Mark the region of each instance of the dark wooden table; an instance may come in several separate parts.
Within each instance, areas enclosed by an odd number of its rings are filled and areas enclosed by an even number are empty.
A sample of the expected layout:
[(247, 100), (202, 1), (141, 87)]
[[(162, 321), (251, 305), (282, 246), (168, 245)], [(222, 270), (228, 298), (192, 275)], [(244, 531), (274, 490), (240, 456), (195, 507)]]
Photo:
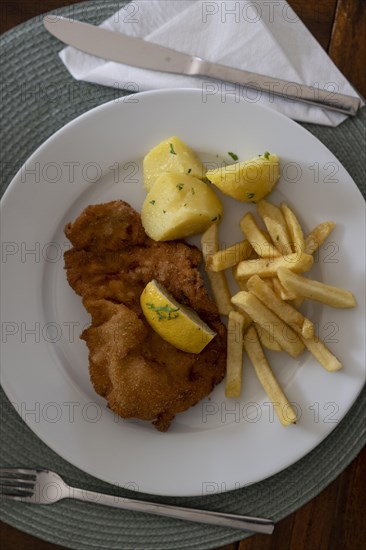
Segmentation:
[[(278, 523), (272, 536), (257, 535), (241, 542), (223, 547), (219, 550), (360, 550), (366, 547), (366, 447), (344, 472), (322, 492), (315, 498), (297, 511)], [(365, 69), (366, 49), (365, 33), (366, 27), (366, 2), (362, 0), (290, 0), (289, 3), (322, 46), (329, 54), (333, 61), (359, 92), (366, 98), (366, 73)], [(38, 14), (77, 2), (71, 0), (3, 0), (0, 9), (0, 31), (3, 32)], [(1, 522), (0, 540), (2, 550), (62, 550), (63, 547), (45, 542), (17, 530)]]

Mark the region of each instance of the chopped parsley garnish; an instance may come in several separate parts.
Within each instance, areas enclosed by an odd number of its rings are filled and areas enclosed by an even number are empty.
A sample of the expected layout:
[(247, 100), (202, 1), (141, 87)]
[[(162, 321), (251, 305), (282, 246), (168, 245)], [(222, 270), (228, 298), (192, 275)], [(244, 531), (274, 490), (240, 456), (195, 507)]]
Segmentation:
[(276, 241), (279, 241), (279, 235), (276, 236)]
[(155, 202), (155, 200), (152, 200), (148, 202), (151, 203), (149, 204), (155, 205), (156, 200)]
[(195, 189), (192, 187), (191, 189), (192, 195), (195, 195)]
[(232, 152), (228, 152), (228, 155), (235, 161), (237, 161), (239, 158), (236, 154)]
[(190, 167), (187, 172), (187, 174), (190, 174), (192, 170)]
[(166, 212), (166, 210), (163, 210), (164, 215)]
[(175, 186), (181, 191), (183, 189), (184, 185), (183, 183), (179, 183)]
[(169, 149), (170, 153), (176, 155), (176, 151), (175, 153), (173, 145), (171, 142), (169, 145)]
[(185, 202), (184, 207), (187, 207), (189, 205), (186, 203)]
[(271, 154), (267, 151), (266, 151), (263, 156), (268, 160), (270, 155)]
[(254, 198), (255, 194), (256, 193), (247, 193), (246, 195), (248, 199), (250, 199)]
[(148, 303), (147, 304), (148, 308), (156, 312), (158, 317), (158, 321), (165, 320), (171, 320), (176, 319), (179, 315), (180, 314), (176, 312), (178, 312), (180, 308), (173, 308), (167, 304), (168, 305), (162, 306), (154, 306), (154, 304)]

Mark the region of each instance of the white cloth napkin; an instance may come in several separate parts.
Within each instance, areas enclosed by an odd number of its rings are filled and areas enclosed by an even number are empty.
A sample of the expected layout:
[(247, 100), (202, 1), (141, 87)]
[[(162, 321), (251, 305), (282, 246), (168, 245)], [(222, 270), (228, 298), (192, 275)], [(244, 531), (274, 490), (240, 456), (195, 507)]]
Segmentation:
[[(133, 0), (100, 25), (107, 29), (142, 38), (149, 41), (214, 62), (278, 78), (314, 86), (358, 97), (355, 91), (291, 8), (284, 0), (229, 1), (183, 0)], [(164, 88), (207, 88), (208, 79), (152, 71), (104, 60), (84, 53), (71, 47), (67, 47), (59, 53), (62, 61), (75, 79), (132, 91), (140, 91)], [(219, 81), (210, 81), (210, 92), (230, 94), (254, 103), (264, 104), (296, 120), (332, 126), (340, 124), (346, 117), (340, 114), (262, 93), (232, 84)]]

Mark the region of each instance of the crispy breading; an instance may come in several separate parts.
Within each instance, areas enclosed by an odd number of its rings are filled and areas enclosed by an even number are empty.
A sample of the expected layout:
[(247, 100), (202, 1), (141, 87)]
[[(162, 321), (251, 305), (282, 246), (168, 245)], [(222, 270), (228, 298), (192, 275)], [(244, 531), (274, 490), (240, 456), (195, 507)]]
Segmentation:
[[(179, 241), (155, 242), (147, 237), (142, 227), (139, 214), (123, 201), (114, 201), (109, 203), (87, 207), (74, 223), (66, 226), (65, 233), (75, 247), (65, 253), (65, 264), (69, 283), (76, 293), (82, 296), (84, 305), (92, 317), (92, 324), (80, 337), (86, 341), (89, 351), (89, 367), (91, 380), (97, 393), (106, 398), (111, 409), (124, 418), (136, 418), (153, 421), (157, 429), (165, 431), (176, 414), (189, 408), (211, 392), (214, 386), (221, 381), (225, 373), (226, 351), (226, 330), (220, 319), (217, 308), (208, 295), (198, 269), (202, 258), (199, 249)], [(192, 308), (218, 335), (198, 354), (191, 354), (179, 350), (163, 340), (146, 322), (140, 307), (140, 295), (147, 283), (154, 278), (167, 288), (177, 301)]]
[(88, 206), (76, 220), (72, 223), (67, 224), (65, 228), (65, 235), (77, 250), (92, 250), (95, 254), (99, 251), (103, 253), (108, 250), (114, 251), (123, 249), (128, 244), (142, 244), (148, 239), (143, 228), (139, 214), (129, 206), (129, 204), (123, 201), (113, 201), (109, 203)]

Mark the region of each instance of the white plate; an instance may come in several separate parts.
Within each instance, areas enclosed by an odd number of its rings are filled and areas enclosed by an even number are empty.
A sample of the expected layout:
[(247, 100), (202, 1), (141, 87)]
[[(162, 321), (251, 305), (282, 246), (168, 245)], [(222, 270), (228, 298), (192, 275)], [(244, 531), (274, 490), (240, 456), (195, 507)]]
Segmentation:
[[(257, 482), (293, 464), (322, 441), (345, 415), (361, 390), (365, 379), (364, 350), (365, 211), (363, 198), (349, 175), (327, 148), (296, 123), (273, 111), (228, 97), (210, 96), (205, 100), (197, 90), (176, 90), (144, 93), (111, 102), (84, 114), (61, 129), (33, 154), (13, 180), (3, 199), (2, 328), (2, 384), (10, 400), (32, 430), (57, 453), (81, 469), (101, 479), (140, 491), (165, 495), (195, 495), (226, 491)], [(96, 395), (89, 381), (86, 346), (77, 338), (89, 319), (78, 298), (66, 282), (62, 254), (70, 245), (62, 233), (65, 223), (74, 219), (86, 205), (122, 198), (139, 210), (144, 197), (139, 160), (150, 148), (171, 135), (177, 135), (207, 160), (217, 162), (216, 153), (225, 158), (230, 150), (244, 159), (268, 150), (281, 156), (283, 177), (270, 199), (277, 203), (285, 199), (296, 210), (307, 231), (323, 220), (336, 220), (336, 228), (316, 260), (312, 273), (323, 281), (348, 288), (356, 295), (359, 306), (352, 310), (336, 310), (318, 305), (308, 305), (306, 311), (316, 322), (321, 336), (344, 364), (344, 370), (329, 374), (307, 353), (296, 361), (282, 354), (270, 353), (270, 361), (291, 401), (295, 403), (302, 418), (297, 425), (284, 428), (280, 425), (248, 362), (245, 366), (243, 396), (237, 400), (225, 400), (222, 384), (207, 398), (190, 410), (177, 416), (168, 433), (159, 433), (150, 424), (117, 418), (106, 408), (104, 400)], [(220, 229), (222, 245), (229, 245), (240, 239), (239, 220), (245, 211), (253, 208), (221, 195), (226, 213)]]

